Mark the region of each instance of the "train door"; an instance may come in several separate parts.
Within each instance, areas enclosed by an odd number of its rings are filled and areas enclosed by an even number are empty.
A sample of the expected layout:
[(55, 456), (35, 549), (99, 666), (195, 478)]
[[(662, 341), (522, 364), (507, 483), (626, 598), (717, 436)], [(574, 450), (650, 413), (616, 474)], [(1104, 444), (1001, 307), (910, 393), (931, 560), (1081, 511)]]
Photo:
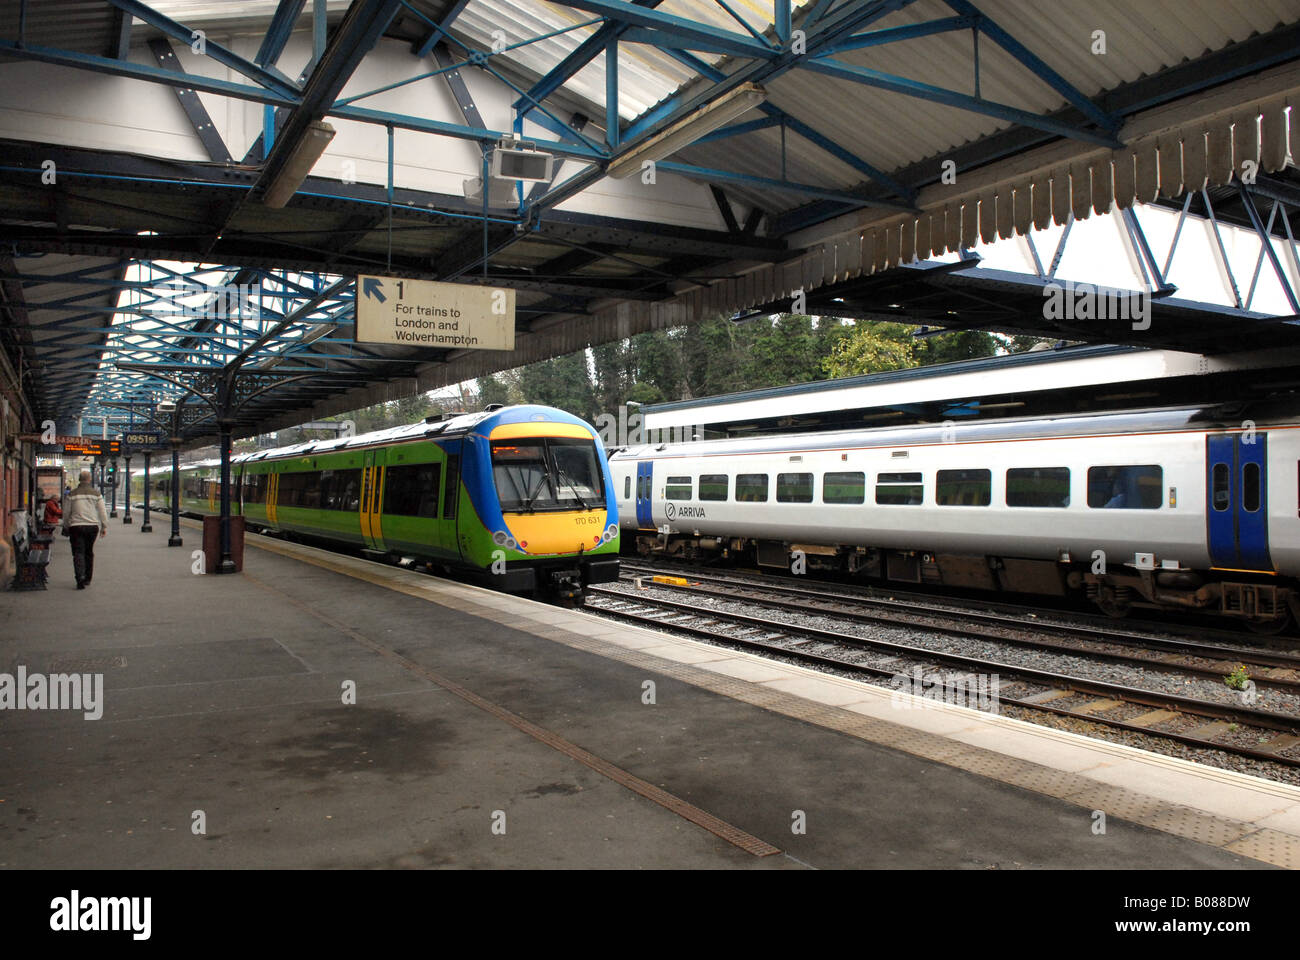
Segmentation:
[(1207, 531), (1212, 567), (1227, 569), (1273, 571), (1269, 553), (1267, 515), (1266, 433), (1247, 434), (1215, 434), (1207, 437)]
[(637, 466), (636, 491), (636, 507), (637, 525), (641, 528), (652, 528), (654, 524), (652, 516), (652, 485), (653, 461), (638, 461)]
[(359, 508), (362, 539), (367, 549), (379, 551), (385, 550), (381, 523), (382, 509), (383, 466), (377, 463), (377, 452), (372, 450), (364, 452), (363, 459), (362, 478)]
[(280, 473), (275, 471), (275, 467), (271, 465), (267, 482), (266, 503), (267, 518), (272, 527), (278, 527), (278, 500)]
[(462, 549), (458, 534), (458, 507), (460, 502), (461, 482), (461, 463), (463, 440), (454, 440), (439, 444), (447, 457), (443, 471), (441, 505), (438, 533), (439, 545), (445, 550), (463, 558), (468, 549)]

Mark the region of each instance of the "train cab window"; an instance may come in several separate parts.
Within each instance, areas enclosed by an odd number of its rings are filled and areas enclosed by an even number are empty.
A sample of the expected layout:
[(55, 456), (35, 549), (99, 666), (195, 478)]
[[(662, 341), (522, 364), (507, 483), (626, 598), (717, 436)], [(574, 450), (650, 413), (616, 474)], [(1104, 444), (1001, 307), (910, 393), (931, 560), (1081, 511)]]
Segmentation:
[(1070, 469), (1065, 467), (1047, 468), (1011, 468), (1006, 471), (1006, 505), (1012, 507), (1068, 507), (1070, 503)]
[(669, 476), (666, 481), (665, 499), (669, 500), (680, 501), (692, 499), (692, 491), (693, 479), (688, 476), (681, 476), (673, 477)]
[(823, 502), (827, 504), (861, 504), (865, 502), (865, 474), (861, 472), (828, 472), (823, 477)]
[(1163, 501), (1163, 471), (1160, 465), (1126, 465), (1122, 466), (1091, 466), (1088, 471), (1088, 507), (1093, 508), (1122, 509), (1159, 509)]
[(947, 470), (938, 470), (936, 476), (936, 504), (954, 506), (988, 506), (991, 502), (991, 470), (981, 469)]
[(811, 503), (813, 499), (814, 482), (812, 473), (780, 473), (777, 475), (776, 498), (777, 502), (794, 503)]
[(441, 472), (441, 464), (415, 464), (411, 465), (387, 467), (384, 480), (383, 509), (384, 514), (430, 518), (437, 518), (439, 511), (439, 499)]
[(699, 480), (699, 500), (704, 501), (726, 501), (728, 496), (729, 476), (725, 475), (700, 475)]
[(1248, 512), (1255, 512), (1259, 510), (1261, 505), (1261, 477), (1259, 464), (1254, 462), (1244, 464), (1242, 480), (1242, 508)]
[(918, 472), (904, 472), (902, 473), (880, 473), (877, 477), (875, 496), (875, 503), (885, 505), (918, 505), (922, 503), (923, 497), (922, 473)]
[(736, 502), (766, 502), (768, 498), (768, 474), (738, 474), (736, 478), (735, 493)]
[(628, 501), (631, 497), (631, 490), (632, 478), (630, 474), (624, 477), (623, 499)]
[(1230, 466), (1225, 463), (1216, 463), (1213, 468), (1212, 477), (1212, 500), (1213, 508), (1217, 513), (1229, 510), (1231, 501), (1230, 480)]

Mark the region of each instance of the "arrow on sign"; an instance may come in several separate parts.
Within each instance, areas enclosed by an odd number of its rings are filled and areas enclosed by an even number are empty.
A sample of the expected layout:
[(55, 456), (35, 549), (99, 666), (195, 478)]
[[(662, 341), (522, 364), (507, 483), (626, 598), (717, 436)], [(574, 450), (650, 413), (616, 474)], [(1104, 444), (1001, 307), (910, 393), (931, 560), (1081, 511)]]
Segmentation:
[(383, 286), (382, 281), (377, 278), (368, 277), (363, 280), (363, 292), (366, 297), (376, 299), (381, 303), (386, 302), (386, 298), (382, 291)]

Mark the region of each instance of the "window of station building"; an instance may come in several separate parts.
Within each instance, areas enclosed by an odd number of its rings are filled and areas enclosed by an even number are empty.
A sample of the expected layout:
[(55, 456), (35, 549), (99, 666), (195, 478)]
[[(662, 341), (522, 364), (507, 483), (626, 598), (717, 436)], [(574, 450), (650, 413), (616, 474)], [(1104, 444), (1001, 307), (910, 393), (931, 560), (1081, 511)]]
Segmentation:
[(700, 475), (699, 480), (699, 500), (704, 501), (726, 501), (728, 497), (729, 479), (728, 475)]
[(665, 499), (679, 501), (692, 499), (692, 493), (693, 479), (687, 476), (666, 477)]
[(1041, 468), (1011, 468), (1006, 471), (1006, 505), (1013, 507), (1068, 507), (1070, 503), (1070, 469), (1065, 467), (1045, 467)]
[(1123, 465), (1119, 466), (1095, 466), (1088, 469), (1088, 507), (1093, 508), (1120, 509), (1159, 509), (1163, 500), (1163, 471), (1160, 465)]
[(793, 503), (811, 503), (813, 499), (814, 482), (812, 473), (779, 473), (777, 477), (776, 498), (778, 502)]
[(1230, 475), (1230, 467), (1225, 463), (1216, 463), (1213, 468), (1212, 475), (1212, 501), (1213, 509), (1217, 512), (1222, 512), (1228, 510), (1231, 504)]
[(768, 474), (740, 474), (736, 476), (735, 496), (736, 502), (766, 502), (768, 498)]
[(415, 465), (387, 467), (384, 482), (383, 512), (387, 514), (432, 518), (437, 518), (439, 511), (439, 489), (441, 474), (441, 464), (415, 464)]
[(823, 502), (827, 504), (861, 504), (865, 502), (865, 474), (861, 472), (828, 472), (823, 477)]
[(923, 500), (923, 491), (922, 474), (918, 472), (900, 472), (898, 473), (880, 473), (877, 477), (875, 493), (875, 503), (885, 505), (920, 505)]
[(1248, 512), (1255, 512), (1259, 510), (1262, 502), (1261, 489), (1261, 477), (1260, 464), (1253, 462), (1244, 464), (1242, 483), (1242, 508)]

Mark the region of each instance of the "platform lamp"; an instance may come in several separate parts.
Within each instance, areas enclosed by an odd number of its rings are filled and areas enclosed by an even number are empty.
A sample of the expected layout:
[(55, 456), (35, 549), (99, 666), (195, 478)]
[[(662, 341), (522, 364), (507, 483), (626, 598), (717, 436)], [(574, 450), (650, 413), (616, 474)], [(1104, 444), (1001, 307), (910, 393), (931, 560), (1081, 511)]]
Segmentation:
[(611, 162), (605, 172), (610, 177), (622, 179), (637, 173), (645, 162), (657, 162), (692, 144), (704, 136), (724, 126), (765, 101), (767, 94), (764, 88), (754, 83), (743, 83), (720, 97), (703, 105), (657, 134), (632, 147)]
[(293, 150), (282, 168), (267, 188), (262, 200), (264, 206), (277, 209), (283, 208), (301, 186), (332, 140), (336, 132), (333, 126), (323, 121), (317, 121), (309, 126), (304, 136)]

